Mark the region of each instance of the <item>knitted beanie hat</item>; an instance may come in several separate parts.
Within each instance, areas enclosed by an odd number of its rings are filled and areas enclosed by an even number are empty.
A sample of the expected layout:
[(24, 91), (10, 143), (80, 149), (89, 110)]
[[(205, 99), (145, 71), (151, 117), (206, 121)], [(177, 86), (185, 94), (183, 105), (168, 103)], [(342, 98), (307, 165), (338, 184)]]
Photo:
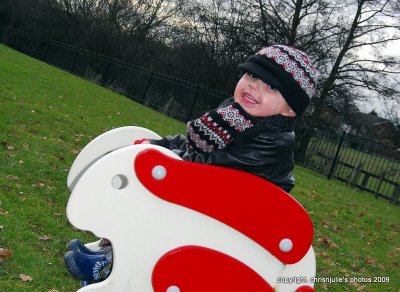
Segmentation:
[(318, 75), (317, 71), (313, 66), (307, 54), (301, 51), (291, 47), (283, 45), (274, 45), (264, 48), (255, 54), (251, 56), (243, 63), (238, 66), (243, 71), (250, 73), (280, 92), (288, 104), (297, 115), (301, 116), (309, 104), (312, 97), (316, 90), (317, 81)]

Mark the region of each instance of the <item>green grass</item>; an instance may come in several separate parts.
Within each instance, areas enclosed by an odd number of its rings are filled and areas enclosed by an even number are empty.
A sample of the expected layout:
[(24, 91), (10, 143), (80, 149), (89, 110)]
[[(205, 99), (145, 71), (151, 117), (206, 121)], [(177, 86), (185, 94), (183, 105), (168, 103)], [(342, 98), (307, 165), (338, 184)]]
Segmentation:
[(390, 277), (390, 282), (386, 284), (378, 283), (325, 284), (317, 285), (318, 290), (331, 291), (399, 291), (400, 283), (400, 208), (389, 203), (383, 199), (377, 199), (369, 193), (363, 193), (338, 181), (332, 180), (303, 168), (297, 167), (295, 172), (297, 185), (292, 193), (303, 205), (309, 212), (314, 224), (314, 246), (317, 257), (317, 277), (344, 277), (349, 280), (354, 277), (374, 280), (374, 277)]
[[(69, 194), (66, 184), (67, 173), (78, 152), (92, 139), (105, 131), (119, 126), (134, 125), (146, 127), (162, 135), (184, 132), (185, 125), (100, 87), (37, 61), (0, 45), (0, 234), (0, 247), (13, 249), (13, 256), (0, 264), (0, 291), (73, 291), (79, 289), (79, 283), (68, 276), (62, 258), (68, 241), (73, 238), (92, 240), (93, 236), (76, 230), (66, 221), (65, 208)], [(331, 180), (303, 168), (296, 166), (297, 185), (292, 193), (308, 210), (314, 223), (314, 247), (317, 258), (317, 277), (345, 277), (349, 280), (354, 277), (374, 280), (373, 276), (390, 276), (390, 283), (360, 283), (332, 284), (320, 283), (316, 285), (317, 291), (399, 291), (400, 283), (400, 208), (366, 193), (361, 193), (337, 181)], [(23, 282), (20, 278), (21, 273), (32, 277), (32, 282)]]
[[(89, 239), (91, 235), (86, 235), (74, 230), (66, 220), (65, 209), (69, 194), (66, 184), (67, 173), (78, 152), (92, 139), (105, 131), (119, 126), (134, 125), (144, 126), (162, 135), (184, 132), (184, 124), (168, 118), (161, 114), (98, 86), (18, 53), (0, 44), (0, 207), (7, 213), (0, 216), (0, 247), (13, 249), (13, 257), (0, 264), (0, 291), (49, 291), (54, 288), (60, 291), (75, 291), (79, 284), (69, 277), (64, 266), (62, 258), (68, 241), (73, 238)], [(33, 282), (22, 282), (19, 277), (20, 273), (32, 276)], [(44, 235), (52, 238), (46, 241), (40, 240)]]

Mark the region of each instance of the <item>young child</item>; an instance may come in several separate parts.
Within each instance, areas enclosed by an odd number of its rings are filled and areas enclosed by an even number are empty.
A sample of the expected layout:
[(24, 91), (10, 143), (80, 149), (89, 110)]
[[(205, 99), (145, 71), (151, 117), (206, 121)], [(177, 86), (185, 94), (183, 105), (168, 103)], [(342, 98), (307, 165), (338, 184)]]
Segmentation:
[[(270, 181), (288, 192), (292, 190), (295, 182), (293, 177), (295, 136), (293, 130), (295, 117), (299, 117), (303, 114), (316, 90), (317, 78), (317, 72), (309, 58), (304, 52), (288, 46), (280, 45), (274, 45), (264, 48), (238, 66), (244, 73), (236, 86), (233, 97), (227, 99), (217, 108), (192, 121), (187, 123), (187, 135), (168, 136), (159, 140), (142, 140), (135, 143), (150, 143), (167, 148), (179, 155), (183, 160), (210, 164), (233, 168), (252, 173)], [(73, 262), (77, 264), (73, 268), (84, 271), (90, 271), (99, 266), (99, 262), (107, 260), (111, 263), (111, 255), (107, 252), (108, 260), (104, 252), (94, 255), (86, 251), (77, 244), (76, 249), (82, 251), (74, 254)], [(91, 278), (86, 280), (100, 280)], [(108, 274), (100, 279), (104, 279)]]
[(295, 118), (301, 116), (308, 105), (316, 89), (317, 73), (310, 60), (306, 54), (296, 49), (281, 45), (274, 45), (263, 49), (255, 55), (249, 57), (244, 63), (239, 65), (244, 74), (237, 84), (233, 97), (226, 100), (216, 110), (212, 110), (201, 117), (187, 124), (187, 136), (179, 135), (172, 137), (168, 136), (160, 140), (151, 140), (150, 143), (162, 146), (173, 151), (185, 160), (235, 168), (255, 174), (269, 180), (288, 192), (294, 187), (293, 169), (294, 165), (293, 155), (295, 140), (293, 129)]

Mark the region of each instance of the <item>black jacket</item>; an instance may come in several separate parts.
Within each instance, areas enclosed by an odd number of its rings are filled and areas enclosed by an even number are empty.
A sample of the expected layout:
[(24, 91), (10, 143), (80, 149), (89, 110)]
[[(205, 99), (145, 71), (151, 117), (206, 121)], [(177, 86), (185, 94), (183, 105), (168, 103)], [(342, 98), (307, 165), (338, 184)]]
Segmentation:
[[(232, 142), (227, 148), (209, 153), (187, 152), (187, 145), (188, 141), (184, 135), (168, 136), (160, 140), (151, 140), (151, 143), (170, 149), (181, 157), (185, 161), (197, 162), (233, 168), (248, 172), (264, 178), (272, 182), (288, 192), (294, 187), (294, 179), (293, 175), (294, 161), (293, 154), (295, 142), (295, 136), (293, 130), (294, 118), (284, 117), (279, 115), (265, 118), (258, 118), (258, 129), (250, 135), (240, 137)], [(233, 99), (229, 99), (220, 106), (225, 105)]]

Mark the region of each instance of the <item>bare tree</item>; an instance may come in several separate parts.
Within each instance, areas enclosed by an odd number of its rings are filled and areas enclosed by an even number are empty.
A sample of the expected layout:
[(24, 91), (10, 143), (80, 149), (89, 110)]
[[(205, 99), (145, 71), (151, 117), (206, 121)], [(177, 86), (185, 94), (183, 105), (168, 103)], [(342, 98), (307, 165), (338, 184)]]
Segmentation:
[(167, 23), (169, 19), (173, 18), (179, 9), (182, 0), (173, 1), (169, 0), (151, 0), (147, 1), (131, 0), (46, 0), (49, 7), (51, 7), (53, 15), (54, 29), (64, 30), (58, 32), (62, 40), (85, 48), (111, 56), (136, 62), (148, 62), (152, 50), (157, 49), (164, 40), (163, 36), (159, 33)]
[(391, 102), (389, 101), (383, 105), (382, 113), (383, 117), (387, 119), (393, 123), (395, 125), (400, 126), (400, 113), (397, 102)]
[[(326, 103), (334, 104), (345, 109), (345, 104), (362, 99), (367, 99), (370, 94), (378, 95), (384, 98), (392, 98), (396, 96), (396, 83), (391, 80), (399, 73), (399, 57), (384, 54), (384, 47), (400, 38), (398, 2), (393, 0), (338, 0), (334, 1), (314, 0), (270, 0), (266, 1), (255, 0), (223, 1), (219, 0), (208, 5), (203, 2), (201, 15), (208, 15), (214, 10), (213, 17), (205, 17), (196, 21), (196, 25), (201, 24), (204, 47), (211, 44), (209, 39), (203, 35), (213, 36), (212, 44), (213, 48), (210, 52), (225, 51), (227, 55), (236, 56), (235, 61), (245, 53), (249, 54), (262, 47), (274, 43), (284, 43), (304, 50), (310, 54), (320, 74), (320, 82), (319, 93), (314, 100), (314, 117), (318, 116), (319, 109)], [(351, 92), (351, 97), (343, 98), (343, 89)], [(233, 44), (240, 49), (241, 54), (228, 45)], [(368, 55), (361, 53), (370, 51)], [(211, 28), (207, 30), (203, 26)]]
[(213, 65), (213, 73), (218, 72), (226, 78), (213, 78), (215, 85), (218, 81), (225, 90), (232, 87), (237, 78), (236, 65), (249, 55), (267, 45), (278, 43), (288, 44), (307, 51), (314, 59), (317, 67), (323, 71), (322, 77), (328, 75), (330, 69), (326, 62), (326, 58), (336, 41), (336, 37), (342, 29), (335, 21), (338, 7), (333, 5), (328, 5), (326, 0), (307, 0), (285, 1), (271, 0), (266, 1), (258, 0), (224, 0), (202, 1), (191, 2), (190, 8), (186, 8), (184, 15), (188, 31), (190, 30), (193, 36), (192, 41), (198, 44), (206, 58), (206, 62)]
[[(338, 89), (342, 90), (346, 89), (351, 92), (354, 100), (366, 99), (371, 91), (376, 93), (382, 98), (387, 98), (394, 97), (398, 91), (392, 84), (391, 79), (394, 75), (400, 73), (399, 66), (399, 57), (392, 56), (382, 53), (386, 45), (392, 42), (400, 39), (399, 14), (396, 14), (391, 8), (391, 1), (387, 0), (381, 1), (375, 1), (360, 0), (347, 2), (347, 16), (352, 12), (352, 18), (348, 19), (347, 17), (338, 15), (338, 24), (342, 28), (341, 33), (336, 36), (337, 44), (331, 51), (326, 60), (331, 66), (329, 72), (325, 77), (322, 84), (319, 95), (315, 101), (315, 113), (317, 114), (322, 105), (327, 101), (336, 101), (341, 100)], [(363, 55), (361, 51), (364, 48), (370, 48), (370, 55)]]
[(226, 91), (231, 90), (235, 77), (235, 68), (238, 49), (234, 47), (233, 42), (237, 43), (234, 38), (226, 37), (226, 31), (234, 33), (234, 29), (228, 27), (235, 17), (241, 17), (242, 14), (231, 12), (236, 10), (236, 6), (235, 1), (223, 0), (201, 1), (194, 0), (189, 3), (182, 10), (182, 17), (180, 25), (184, 30), (187, 39), (196, 53), (193, 58), (201, 59), (202, 63), (200, 67), (202, 71), (197, 81), (205, 83), (212, 87)]

